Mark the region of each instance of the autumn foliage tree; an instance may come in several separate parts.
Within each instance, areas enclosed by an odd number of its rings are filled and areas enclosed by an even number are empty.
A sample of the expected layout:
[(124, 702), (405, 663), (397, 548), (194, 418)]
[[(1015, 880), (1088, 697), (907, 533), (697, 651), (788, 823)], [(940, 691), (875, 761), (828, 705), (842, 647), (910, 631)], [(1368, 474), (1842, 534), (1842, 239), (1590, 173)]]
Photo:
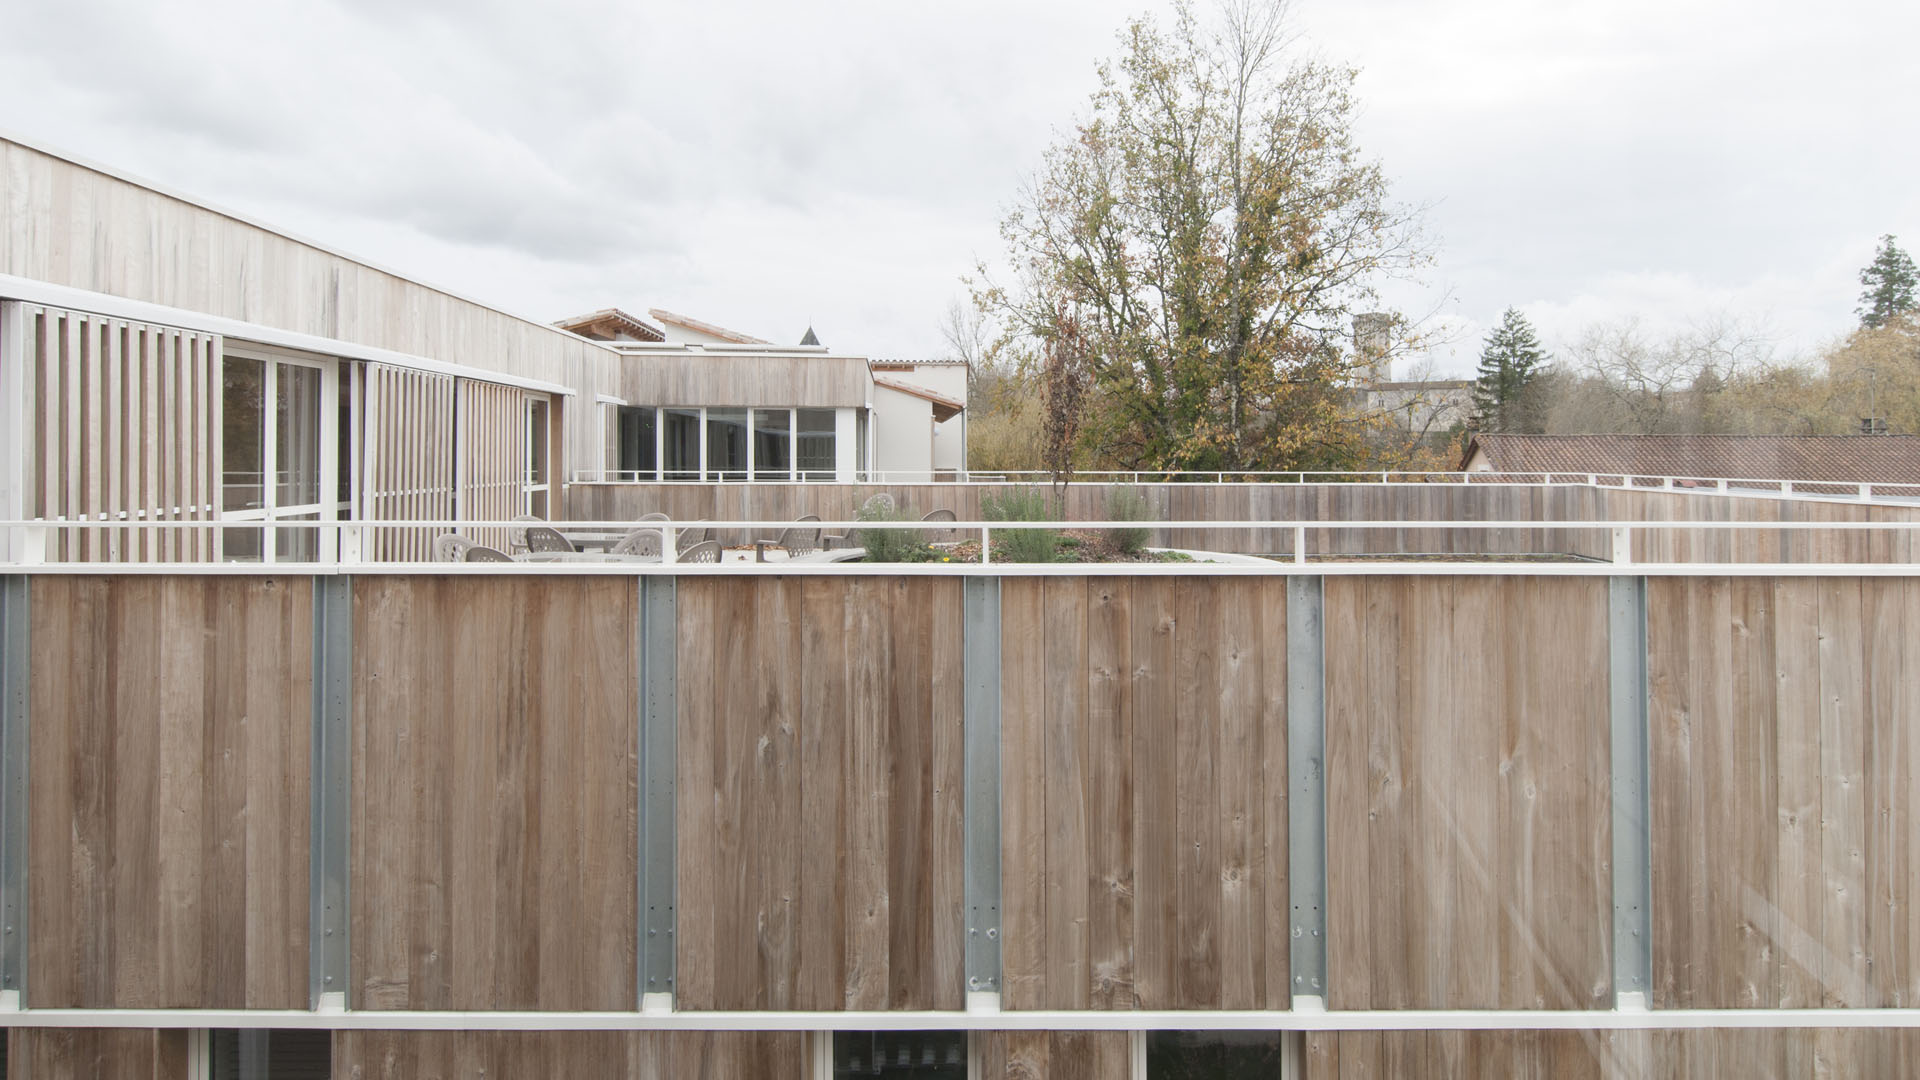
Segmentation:
[(1209, 24), (1182, 3), (1167, 30), (1144, 18), (1126, 27), (1119, 57), (1103, 67), (1088, 117), (1050, 151), (1003, 224), (1011, 275), (983, 274), (975, 298), (998, 318), (1013, 347), (1038, 361), (1063, 305), (1077, 312), (1091, 383), (1079, 440), (1092, 458), (1114, 466), (1158, 471), (1338, 466), (1352, 462), (1365, 435), (1349, 392), (1354, 361), (1347, 330), (1352, 312), (1378, 310), (1377, 284), (1422, 261), (1410, 213), (1390, 204), (1383, 174), (1352, 142), (1354, 71), (1289, 57), (1282, 4), (1266, 0), (1228, 0)]

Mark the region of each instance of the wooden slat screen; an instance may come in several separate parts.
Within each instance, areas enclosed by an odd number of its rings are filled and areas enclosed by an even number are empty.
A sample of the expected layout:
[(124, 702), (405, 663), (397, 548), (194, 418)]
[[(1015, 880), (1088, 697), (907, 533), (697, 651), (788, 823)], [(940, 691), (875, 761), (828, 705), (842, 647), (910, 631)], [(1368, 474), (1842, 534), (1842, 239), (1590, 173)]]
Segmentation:
[[(365, 409), (361, 521), (423, 520), (446, 521), (454, 517), (453, 376), (369, 363), (365, 371)], [(377, 528), (365, 555), (376, 561), (429, 561), (434, 530), (427, 528)]]
[(1329, 1007), (1343, 1009), (1590, 1009), (1611, 1007), (1611, 831), (1607, 590), (1605, 578), (1328, 576), (1324, 585)]
[(1094, 1031), (982, 1031), (975, 1042), (979, 1080), (1104, 1080), (1131, 1076), (1129, 1036), (1124, 1032)]
[(1739, 1008), (1912, 1007), (1920, 1004), (1920, 580), (1908, 578), (1753, 578), (1650, 579), (1648, 588), (1653, 882), (1654, 1003), (1659, 1007)]
[(1309, 1080), (1401, 1080), (1408, 1077), (1529, 1077), (1544, 1080), (1720, 1080), (1730, 1078), (1874, 1077), (1878, 1080), (1920, 1080), (1920, 1031), (1909, 1029), (1804, 1029), (1785, 1028), (1586, 1032), (1568, 1031), (1470, 1031), (1318, 1032), (1307, 1035), (1306, 1076)]
[[(458, 384), (461, 443), (459, 518), (464, 521), (506, 521), (522, 512), (526, 453), (524, 415), (526, 394), (514, 387), (463, 379)], [(507, 531), (503, 528), (462, 529), (467, 538), (503, 551), (507, 549)]]
[(961, 589), (957, 578), (689, 578), (678, 586), (679, 695), (677, 1004), (684, 1009), (960, 1009), (964, 990), (961, 781)]
[(29, 853), (31, 1006), (90, 1008), (307, 1008), (308, 790), (311, 707), (311, 585), (306, 578), (144, 576), (34, 578), (32, 612)]
[(1004, 1003), (1011, 1009), (1283, 1009), (1289, 1007), (1286, 775), (1286, 600), (1284, 579), (1004, 578), (1002, 586), (1002, 819)]
[(190, 1080), (190, 1044), (193, 1033), (184, 1029), (161, 1030), (137, 1028), (43, 1028), (15, 1027), (8, 1029), (7, 1076), (11, 1080)]
[(351, 890), (353, 928), (349, 1007), (356, 1009), (635, 1010), (637, 856), (635, 591), (631, 578), (358, 577), (354, 579), (354, 731)]
[[(218, 516), (221, 469), (220, 339), (216, 336), (23, 303), (16, 308), (25, 321), (27, 382), (33, 389), (30, 476), (25, 510), (29, 517), (52, 520), (209, 521)], [(214, 530), (146, 529), (62, 529), (48, 536), (45, 558), (55, 561), (204, 561), (214, 557)]]

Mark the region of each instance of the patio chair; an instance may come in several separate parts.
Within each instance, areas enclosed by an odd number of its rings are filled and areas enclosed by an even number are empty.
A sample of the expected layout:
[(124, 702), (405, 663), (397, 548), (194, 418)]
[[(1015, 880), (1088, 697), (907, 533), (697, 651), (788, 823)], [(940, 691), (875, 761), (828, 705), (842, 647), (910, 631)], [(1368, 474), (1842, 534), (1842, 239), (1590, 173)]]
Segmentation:
[(474, 542), (455, 533), (447, 533), (435, 537), (433, 544), (433, 560), (439, 562), (459, 562), (466, 561), (466, 552), (475, 546)]
[(774, 540), (754, 540), (756, 562), (766, 562), (765, 555), (768, 548), (777, 547), (785, 550), (790, 558), (808, 554), (819, 549), (821, 529), (817, 527), (805, 528), (800, 526), (800, 522), (817, 522), (821, 519), (816, 515), (808, 514), (796, 519), (796, 523), (782, 530)]
[(610, 554), (618, 555), (659, 557), (662, 549), (661, 530), (649, 528), (632, 530), (610, 549)]
[(676, 562), (687, 563), (719, 563), (721, 559), (721, 549), (717, 541), (707, 540), (695, 544), (679, 553)]
[(466, 549), (463, 561), (471, 563), (507, 563), (515, 561), (510, 555), (493, 548), (476, 544), (471, 544)]
[(541, 552), (572, 553), (578, 550), (563, 534), (547, 525), (530, 525), (525, 530), (525, 540), (529, 552)]
[(684, 560), (686, 553), (699, 544), (711, 542), (711, 528), (707, 526), (695, 525), (678, 530), (675, 546), (678, 559)]
[[(524, 526), (511, 526), (508, 531), (508, 552), (513, 553), (528, 551), (528, 529)], [(517, 522), (543, 522), (541, 518), (528, 514), (520, 514), (513, 517), (510, 521)]]
[[(925, 514), (921, 520), (925, 522), (941, 521), (946, 522), (953, 522), (957, 520), (955, 512), (949, 509), (935, 509)], [(922, 541), (928, 543), (953, 539), (954, 530), (923, 530), (920, 535)]]

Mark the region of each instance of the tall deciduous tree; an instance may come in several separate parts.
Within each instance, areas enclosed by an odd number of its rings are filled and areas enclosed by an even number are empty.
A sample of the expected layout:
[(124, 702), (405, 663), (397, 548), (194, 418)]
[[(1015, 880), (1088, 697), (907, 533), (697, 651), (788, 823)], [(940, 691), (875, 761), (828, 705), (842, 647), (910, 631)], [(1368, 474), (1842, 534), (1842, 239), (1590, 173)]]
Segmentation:
[(1089, 116), (1049, 152), (1003, 225), (1014, 277), (996, 286), (988, 274), (977, 296), (1026, 355), (1037, 359), (1062, 306), (1078, 311), (1093, 383), (1080, 439), (1093, 458), (1116, 465), (1153, 469), (1234, 469), (1343, 463), (1359, 452), (1364, 425), (1354, 414), (1346, 331), (1350, 313), (1379, 308), (1374, 289), (1383, 277), (1423, 261), (1410, 212), (1389, 204), (1384, 175), (1352, 143), (1353, 71), (1288, 58), (1283, 4), (1268, 0), (1226, 0), (1214, 25), (1204, 25), (1184, 2), (1166, 31), (1147, 19), (1129, 24), (1118, 59), (1103, 66)]
[(1863, 287), (1861, 306), (1857, 311), (1866, 329), (1878, 329), (1894, 318), (1916, 312), (1916, 285), (1920, 283), (1920, 276), (1911, 257), (1896, 245), (1894, 235), (1884, 235), (1881, 240), (1873, 262), (1860, 272), (1860, 281)]
[(1542, 418), (1529, 409), (1528, 393), (1537, 375), (1549, 360), (1531, 324), (1517, 309), (1509, 308), (1503, 313), (1502, 322), (1486, 338), (1480, 358), (1477, 378), (1474, 389), (1475, 425), (1480, 430), (1492, 432), (1538, 432)]

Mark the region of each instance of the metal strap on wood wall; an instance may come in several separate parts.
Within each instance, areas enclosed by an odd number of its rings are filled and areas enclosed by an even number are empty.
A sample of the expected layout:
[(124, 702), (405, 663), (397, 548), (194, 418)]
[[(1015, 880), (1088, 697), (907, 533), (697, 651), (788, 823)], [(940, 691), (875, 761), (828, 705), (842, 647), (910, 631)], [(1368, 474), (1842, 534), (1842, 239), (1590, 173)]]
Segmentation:
[(1612, 794), (1612, 874), (1614, 983), (1617, 1008), (1621, 994), (1646, 994), (1651, 983), (1650, 914), (1651, 845), (1650, 826), (1646, 578), (1617, 576), (1609, 578), (1610, 711)]
[(964, 882), (966, 921), (965, 968), (968, 992), (998, 992), (1001, 988), (1001, 867), (1000, 834), (1001, 768), (1001, 579), (969, 577), (964, 582), (963, 602)]
[(0, 990), (19, 995), (23, 1006), (27, 972), (27, 775), (30, 656), (30, 579), (22, 575), (0, 576)]
[(352, 578), (328, 575), (314, 577), (310, 867), (310, 1005), (319, 1008), (324, 995), (346, 993), (349, 983), (349, 858), (353, 653)]
[(637, 1000), (644, 1004), (647, 994), (668, 994), (675, 990), (676, 864), (675, 784), (677, 745), (677, 578), (666, 575), (643, 575), (637, 578), (639, 594), (636, 649), (639, 686), (639, 715), (638, 898), (641, 921), (637, 953)]
[(1290, 962), (1293, 998), (1326, 996), (1326, 893), (1327, 889), (1325, 767), (1325, 669), (1323, 615), (1323, 579), (1318, 576), (1301, 575), (1288, 578), (1287, 607), (1287, 698), (1289, 822), (1288, 883), (1290, 898)]

